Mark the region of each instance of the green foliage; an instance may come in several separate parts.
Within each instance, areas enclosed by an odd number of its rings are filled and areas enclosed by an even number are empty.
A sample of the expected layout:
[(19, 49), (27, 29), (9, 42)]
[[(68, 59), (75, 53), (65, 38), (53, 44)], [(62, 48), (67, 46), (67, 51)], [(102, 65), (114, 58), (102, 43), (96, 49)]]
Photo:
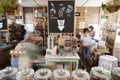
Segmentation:
[(106, 10), (111, 13), (118, 11), (120, 7), (120, 0), (113, 0), (113, 2), (109, 1), (111, 2), (107, 2), (106, 4), (101, 3), (103, 4), (101, 6), (102, 10)]
[(106, 3), (107, 7), (109, 7), (113, 4), (110, 2), (108, 2)]
[(0, 14), (5, 14), (7, 12), (9, 13), (12, 12), (10, 13), (14, 12), (15, 9), (17, 9), (17, 4), (14, 3), (10, 0), (0, 0)]
[(102, 7), (101, 5), (102, 10), (105, 10), (107, 7), (107, 5), (102, 3)]
[(120, 0), (118, 0), (114, 3), (119, 6), (120, 6)]

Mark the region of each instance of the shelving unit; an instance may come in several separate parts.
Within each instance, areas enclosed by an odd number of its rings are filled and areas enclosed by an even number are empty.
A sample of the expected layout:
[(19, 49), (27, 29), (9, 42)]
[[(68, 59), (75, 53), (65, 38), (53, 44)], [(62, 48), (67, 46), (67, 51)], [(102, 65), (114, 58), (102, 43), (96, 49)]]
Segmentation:
[(116, 34), (117, 24), (117, 13), (110, 13), (112, 14), (107, 14), (101, 15), (101, 25), (100, 34), (101, 40), (105, 41), (106, 42), (106, 46), (109, 50), (112, 55), (114, 51), (114, 46)]
[(43, 37), (43, 45), (46, 45), (47, 43), (46, 44), (47, 40), (47, 7), (43, 7), (39, 8), (33, 8), (34, 20), (34, 24), (35, 30), (39, 31), (41, 36)]
[(118, 62), (120, 63), (120, 10), (116, 13), (118, 14), (117, 23), (116, 35), (114, 45), (114, 54), (112, 54), (118, 58)]

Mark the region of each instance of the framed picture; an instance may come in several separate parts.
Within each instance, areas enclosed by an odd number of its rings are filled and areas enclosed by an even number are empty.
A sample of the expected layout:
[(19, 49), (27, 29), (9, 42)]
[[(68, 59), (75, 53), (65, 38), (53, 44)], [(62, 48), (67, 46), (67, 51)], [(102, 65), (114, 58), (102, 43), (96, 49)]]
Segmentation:
[(75, 7), (74, 9), (75, 0), (59, 0), (61, 1), (57, 0), (48, 0), (48, 11), (49, 21), (48, 19), (49, 23), (49, 31), (48, 29), (49, 33), (73, 33), (74, 29), (74, 11)]

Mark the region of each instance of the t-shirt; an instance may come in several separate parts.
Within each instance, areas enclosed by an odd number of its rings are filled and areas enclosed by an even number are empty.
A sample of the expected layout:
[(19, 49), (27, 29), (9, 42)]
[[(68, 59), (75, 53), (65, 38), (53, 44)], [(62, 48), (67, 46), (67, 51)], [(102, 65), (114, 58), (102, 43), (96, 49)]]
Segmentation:
[(89, 36), (85, 36), (81, 35), (81, 39), (83, 42), (83, 46), (94, 45), (95, 43), (95, 41), (88, 35)]
[(89, 36), (94, 37), (95, 35), (95, 31), (93, 30), (89, 32)]

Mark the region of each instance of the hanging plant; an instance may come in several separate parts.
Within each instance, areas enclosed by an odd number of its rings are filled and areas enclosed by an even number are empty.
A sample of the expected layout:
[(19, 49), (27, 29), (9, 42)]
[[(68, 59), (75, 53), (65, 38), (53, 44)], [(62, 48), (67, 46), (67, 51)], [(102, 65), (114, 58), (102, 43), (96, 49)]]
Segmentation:
[(0, 0), (0, 12), (1, 14), (5, 14), (6, 12), (9, 13), (14, 13), (14, 10), (17, 9), (17, 4), (12, 2), (11, 0)]
[(106, 10), (110, 13), (112, 13), (117, 12), (120, 8), (120, 0), (113, 0), (113, 2), (108, 2), (105, 4), (103, 4), (103, 2), (101, 6), (102, 10)]

